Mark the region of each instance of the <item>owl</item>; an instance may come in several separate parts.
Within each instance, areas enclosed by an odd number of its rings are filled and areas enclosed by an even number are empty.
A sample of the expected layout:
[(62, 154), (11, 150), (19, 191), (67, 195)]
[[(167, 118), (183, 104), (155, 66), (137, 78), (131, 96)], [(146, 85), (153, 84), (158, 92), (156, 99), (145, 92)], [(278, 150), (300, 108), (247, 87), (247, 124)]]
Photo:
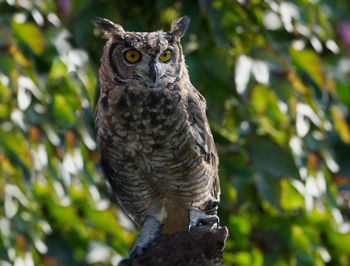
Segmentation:
[(96, 107), (96, 127), (103, 171), (120, 205), (129, 216), (141, 229), (135, 244), (129, 254), (130, 258), (140, 256), (144, 248), (160, 234), (167, 234), (188, 229), (203, 224), (220, 225), (217, 214), (220, 192), (218, 173), (218, 156), (206, 116), (206, 100), (191, 84), (180, 40), (189, 25), (189, 17), (183, 17), (172, 23), (170, 31), (142, 32), (127, 32), (121, 26), (106, 19), (98, 19), (93, 23), (108, 39), (104, 47), (99, 73), (100, 94)]

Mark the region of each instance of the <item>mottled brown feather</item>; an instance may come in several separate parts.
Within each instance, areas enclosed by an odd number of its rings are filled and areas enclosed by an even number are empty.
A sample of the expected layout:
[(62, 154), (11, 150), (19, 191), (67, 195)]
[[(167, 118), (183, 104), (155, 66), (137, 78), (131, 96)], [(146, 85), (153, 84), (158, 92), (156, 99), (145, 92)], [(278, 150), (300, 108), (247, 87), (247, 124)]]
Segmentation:
[[(205, 209), (206, 201), (219, 200), (220, 192), (218, 173), (218, 158), (212, 135), (206, 116), (206, 103), (204, 98), (193, 86), (190, 81), (179, 41), (187, 27), (188, 20), (173, 24), (172, 30), (178, 35), (171, 37), (172, 33), (162, 32), (140, 33), (126, 32), (118, 25), (117, 31), (108, 21), (100, 21), (100, 25), (109, 39), (104, 47), (99, 74), (100, 93), (96, 109), (96, 128), (101, 157), (101, 164), (107, 178), (121, 206), (138, 225), (142, 226), (147, 216), (154, 215), (163, 226), (163, 233), (170, 233), (181, 230), (188, 224), (188, 209)], [(133, 65), (125, 62), (124, 54), (126, 49), (136, 49), (142, 56), (141, 62)], [(152, 64), (156, 64), (156, 71), (163, 74), (157, 84), (152, 84), (149, 76)], [(172, 49), (171, 62), (163, 63), (159, 61), (160, 54), (167, 49)]]

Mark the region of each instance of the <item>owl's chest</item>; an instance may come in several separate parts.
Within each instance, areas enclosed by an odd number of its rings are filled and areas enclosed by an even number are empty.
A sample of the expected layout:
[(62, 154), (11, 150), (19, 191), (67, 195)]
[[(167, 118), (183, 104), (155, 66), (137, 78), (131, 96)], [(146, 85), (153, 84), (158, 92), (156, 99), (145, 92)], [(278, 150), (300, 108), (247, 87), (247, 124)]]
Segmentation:
[(180, 94), (177, 90), (171, 91), (157, 91), (146, 93), (137, 93), (127, 87), (119, 99), (114, 105), (109, 106), (109, 112), (112, 116), (108, 123), (113, 136), (111, 136), (116, 149), (125, 154), (133, 156), (140, 153), (149, 154), (160, 148), (166, 150), (171, 149), (173, 141), (182, 134), (182, 131), (187, 120), (187, 114)]

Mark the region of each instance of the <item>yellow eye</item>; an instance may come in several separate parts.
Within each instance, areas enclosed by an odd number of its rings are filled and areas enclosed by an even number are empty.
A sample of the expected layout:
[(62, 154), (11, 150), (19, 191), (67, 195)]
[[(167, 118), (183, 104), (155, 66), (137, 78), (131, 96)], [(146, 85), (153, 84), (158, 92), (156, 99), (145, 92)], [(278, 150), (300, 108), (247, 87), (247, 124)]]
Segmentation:
[(140, 53), (136, 50), (130, 49), (131, 50), (127, 50), (124, 54), (124, 56), (127, 62), (131, 63), (135, 63), (139, 61), (141, 58), (141, 57)]
[(163, 52), (162, 53), (159, 58), (160, 58), (160, 60), (164, 62), (168, 62), (170, 59), (172, 55), (172, 52), (170, 50), (166, 50)]

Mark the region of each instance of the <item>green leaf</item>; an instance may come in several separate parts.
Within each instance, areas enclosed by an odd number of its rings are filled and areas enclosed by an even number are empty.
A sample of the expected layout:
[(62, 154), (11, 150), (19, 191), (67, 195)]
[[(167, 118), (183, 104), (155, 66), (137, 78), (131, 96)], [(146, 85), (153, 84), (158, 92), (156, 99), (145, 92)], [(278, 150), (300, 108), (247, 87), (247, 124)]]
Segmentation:
[(259, 84), (253, 87), (251, 95), (250, 103), (249, 107), (254, 115), (253, 119), (258, 125), (262, 131), (262, 132), (267, 133), (271, 136), (278, 142), (286, 142), (286, 135), (285, 130), (289, 125), (289, 120), (288, 116), (282, 113), (278, 104), (278, 100), (273, 90), (266, 86), (267, 85)]
[(77, 119), (74, 113), (74, 110), (70, 104), (70, 101), (66, 99), (68, 98), (61, 95), (56, 93), (53, 99), (53, 115), (55, 116), (61, 126), (62, 125), (69, 126), (76, 123), (76, 119)]
[(251, 226), (250, 221), (246, 218), (242, 216), (235, 216), (231, 215), (229, 219), (229, 230), (232, 237), (233, 242), (234, 246), (240, 249), (248, 248), (249, 246), (249, 235), (251, 230)]
[(260, 266), (265, 265), (264, 263), (264, 259), (263, 255), (261, 251), (255, 248), (247, 252), (243, 251), (232, 254), (225, 252), (223, 258), (223, 265), (228, 265), (247, 266)]
[[(258, 180), (256, 186), (257, 189), (263, 200), (264, 200), (279, 211), (281, 210), (281, 206), (280, 201), (281, 195), (280, 180), (275, 179), (270, 176), (261, 173), (259, 174), (258, 175)], [(274, 213), (275, 211), (267, 204), (263, 202), (263, 206), (265, 210), (271, 212), (269, 213)]]
[(324, 82), (322, 66), (320, 59), (314, 51), (310, 50), (297, 50), (292, 47), (291, 46), (290, 53), (293, 63), (298, 67), (302, 69), (307, 72), (308, 75), (312, 78), (319, 88), (323, 88), (324, 86)]
[(121, 227), (117, 222), (117, 221), (116, 217), (112, 214), (110, 210), (99, 211), (94, 209), (87, 206), (87, 208), (85, 208), (85, 213), (87, 218), (92, 222), (99, 228), (117, 237), (121, 237), (124, 233)]
[(249, 252), (245, 252), (241, 251), (242, 252), (237, 252), (233, 257), (233, 261), (232, 261), (234, 265), (241, 266), (250, 266), (251, 264), (251, 256)]
[(289, 179), (282, 179), (281, 182), (281, 205), (283, 209), (287, 211), (291, 211), (301, 209), (305, 208), (304, 207), (304, 198), (302, 194), (292, 185)]
[(330, 243), (337, 251), (345, 254), (350, 255), (350, 233), (341, 233), (334, 231), (333, 230), (329, 228), (329, 229), (327, 232), (327, 238)]
[(18, 23), (14, 20), (11, 20), (11, 25), (14, 35), (19, 41), (24, 43), (28, 45), (34, 53), (39, 54), (43, 53), (44, 47), (44, 43), (40, 29), (38, 28), (36, 24), (30, 22), (22, 23), (23, 24)]
[(27, 141), (22, 134), (18, 131), (10, 131), (12, 132), (5, 131), (0, 129), (0, 145), (4, 150), (6, 156), (16, 164), (21, 166), (26, 173), (31, 169), (32, 163)]
[(334, 126), (341, 138), (345, 143), (350, 144), (350, 129), (348, 124), (344, 118), (343, 114), (342, 113), (338, 107), (334, 106), (333, 105), (330, 109), (332, 117), (334, 121)]
[(51, 80), (54, 80), (59, 79), (65, 77), (67, 77), (68, 73), (67, 71), (67, 67), (60, 59), (56, 58), (55, 59), (54, 61), (53, 61), (51, 69), (48, 77), (50, 81)]
[(62, 206), (58, 204), (51, 199), (48, 205), (50, 214), (59, 227), (61, 227), (69, 231), (73, 230), (78, 233), (81, 237), (85, 238), (88, 237), (88, 229), (84, 222), (80, 218), (78, 215), (77, 211), (74, 206)]
[(233, 102), (229, 100), (228, 100), (226, 101), (225, 102), (225, 107), (226, 111), (221, 123), (221, 126), (215, 125), (214, 127), (216, 131), (217, 131), (223, 136), (232, 142), (236, 142), (238, 137), (238, 130), (239, 126), (233, 114), (235, 113), (235, 106)]
[(293, 225), (291, 229), (291, 244), (295, 247), (299, 254), (298, 253), (299, 256), (307, 261), (311, 260), (312, 262), (312, 253), (311, 244), (310, 240), (301, 227), (297, 225)]
[(336, 89), (339, 97), (342, 102), (349, 108), (350, 108), (350, 84), (347, 82), (342, 82), (340, 81), (336, 83)]
[(212, 6), (208, 6), (204, 7), (204, 6), (209, 4), (212, 2), (201, 1), (200, 2), (203, 6), (203, 8), (207, 8), (208, 12), (208, 15), (209, 23), (214, 39), (218, 47), (222, 48), (226, 48), (227, 42), (226, 35), (221, 24), (222, 14), (221, 10), (217, 8)]
[(297, 178), (299, 176), (297, 168), (291, 154), (287, 148), (283, 148), (274, 142), (268, 137), (250, 135), (246, 140), (246, 147), (248, 151), (250, 159), (252, 160), (253, 166), (257, 171), (265, 175), (269, 175), (275, 178), (287, 177), (293, 177)]

